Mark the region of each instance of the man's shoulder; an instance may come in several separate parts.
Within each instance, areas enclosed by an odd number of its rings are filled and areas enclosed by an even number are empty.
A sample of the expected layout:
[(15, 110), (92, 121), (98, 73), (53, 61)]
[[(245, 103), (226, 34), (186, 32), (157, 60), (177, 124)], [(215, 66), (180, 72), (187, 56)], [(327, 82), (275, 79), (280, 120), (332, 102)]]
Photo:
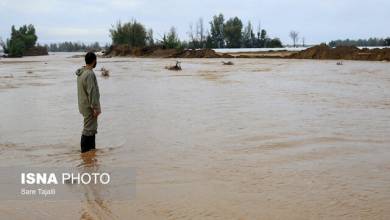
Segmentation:
[(94, 77), (96, 77), (94, 71), (90, 69), (85, 69), (83, 75), (84, 73), (85, 78)]
[(85, 68), (85, 70), (84, 70), (86, 74), (94, 74), (94, 71), (91, 69)]

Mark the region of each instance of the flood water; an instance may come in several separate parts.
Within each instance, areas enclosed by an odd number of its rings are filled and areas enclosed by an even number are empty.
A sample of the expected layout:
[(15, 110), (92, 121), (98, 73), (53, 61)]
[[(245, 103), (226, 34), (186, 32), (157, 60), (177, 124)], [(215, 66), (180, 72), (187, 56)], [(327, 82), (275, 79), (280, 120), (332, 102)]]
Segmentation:
[[(102, 114), (99, 120), (96, 154), (85, 157), (80, 156), (79, 144), (83, 117), (78, 113), (75, 69), (83, 65), (83, 58), (69, 58), (74, 54), (63, 53), (48, 56), (13, 59), (0, 59), (0, 166), (75, 167), (93, 162), (106, 167), (133, 167), (136, 171), (136, 196), (128, 201), (92, 201), (88, 202), (46, 201), (0, 201), (0, 219), (384, 219), (390, 219), (390, 63), (346, 61), (340, 67), (333, 61), (267, 59), (233, 59), (234, 66), (223, 66), (220, 59), (181, 59), (183, 71), (175, 72), (164, 69), (165, 65), (174, 64), (175, 60), (164, 59), (111, 58), (99, 59), (96, 70), (101, 96)], [(110, 69), (110, 78), (100, 78), (100, 67)]]

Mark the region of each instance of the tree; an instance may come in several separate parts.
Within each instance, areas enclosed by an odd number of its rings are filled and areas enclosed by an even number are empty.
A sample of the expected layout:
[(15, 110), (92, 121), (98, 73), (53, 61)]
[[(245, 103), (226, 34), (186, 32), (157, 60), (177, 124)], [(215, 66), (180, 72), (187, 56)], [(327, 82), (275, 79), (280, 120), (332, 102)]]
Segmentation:
[(211, 36), (209, 32), (207, 35), (205, 44), (206, 48), (209, 48), (210, 49), (214, 47), (213, 45), (213, 41)]
[(267, 46), (270, 48), (282, 48), (283, 46), (279, 38), (277, 38), (269, 39), (268, 37), (267, 42), (268, 40)]
[(210, 23), (210, 38), (212, 43), (212, 47), (219, 48), (223, 48), (224, 46), (224, 18), (223, 14), (221, 14), (213, 16), (213, 20)]
[(149, 29), (146, 34), (146, 45), (151, 46), (155, 45), (154, 44), (153, 30), (151, 29)]
[(248, 48), (253, 48), (255, 45), (255, 35), (253, 31), (253, 28), (250, 21), (244, 29), (242, 39), (242, 46)]
[(4, 48), (3, 49), (3, 51), (6, 46), (2, 39), (0, 37), (0, 47)]
[(242, 30), (243, 26), (242, 21), (237, 17), (233, 17), (235, 18), (231, 18), (225, 23), (224, 28), (224, 34), (227, 44), (228, 47), (231, 48), (238, 48), (241, 46), (242, 34)]
[(26, 51), (34, 47), (38, 38), (36, 35), (36, 32), (34, 26), (30, 24), (31, 25), (25, 25), (21, 26), (18, 30), (13, 25), (11, 28), (11, 38), (7, 39), (6, 43), (3, 43), (2, 45), (5, 53), (12, 57), (19, 57), (23, 56)]
[(362, 39), (354, 40), (350, 39), (340, 40), (334, 40), (329, 42), (329, 46), (333, 47), (342, 46), (360, 46), (364, 47), (371, 46), (383, 46), (390, 45), (385, 41), (388, 39), (388, 40), (390, 44), (390, 37), (386, 39), (378, 38), (370, 38), (368, 39)]
[(181, 43), (178, 37), (177, 32), (175, 27), (171, 27), (170, 32), (169, 30), (168, 34), (164, 34), (162, 44), (163, 42), (163, 46), (168, 49), (178, 49), (182, 47)]
[(295, 31), (291, 31), (289, 35), (293, 42), (293, 45), (295, 48), (298, 41), (298, 39), (299, 33)]
[(385, 44), (386, 46), (390, 46), (390, 37), (385, 39)]
[(190, 39), (189, 46), (189, 47), (194, 49), (196, 48), (196, 44), (197, 44), (195, 35), (193, 29), (193, 25), (194, 24), (190, 23), (189, 28), (190, 29), (187, 33)]
[(260, 39), (260, 44), (262, 48), (268, 47), (267, 46), (267, 33), (265, 29), (263, 29), (261, 30)]
[(45, 45), (46, 49), (47, 47), (50, 52), (76, 52), (95, 51), (99, 51), (103, 49), (98, 42), (90, 43), (92, 44), (87, 45), (83, 43), (73, 42), (63, 42), (61, 43), (53, 43), (49, 45)]
[(204, 46), (205, 38), (205, 34), (203, 18), (199, 18), (199, 19), (196, 25), (196, 30), (197, 38), (200, 44), (200, 47), (203, 48)]
[(115, 44), (127, 44), (132, 47), (141, 47), (145, 46), (147, 38), (147, 35), (145, 27), (140, 23), (135, 20), (130, 21), (130, 22), (122, 24), (120, 21), (114, 26), (110, 30), (110, 34), (112, 39), (112, 43)]
[(196, 23), (195, 30), (193, 29), (193, 25), (194, 24), (190, 23), (189, 28), (190, 29), (187, 33), (190, 39), (188, 47), (195, 49), (196, 48), (204, 48), (206, 45), (207, 35), (205, 30), (203, 18), (199, 18), (199, 19)]

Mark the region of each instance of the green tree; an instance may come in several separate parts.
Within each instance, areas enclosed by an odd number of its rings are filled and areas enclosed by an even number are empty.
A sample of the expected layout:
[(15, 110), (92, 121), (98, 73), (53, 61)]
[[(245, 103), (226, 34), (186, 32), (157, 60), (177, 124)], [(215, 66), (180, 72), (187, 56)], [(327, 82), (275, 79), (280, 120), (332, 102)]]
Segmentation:
[(206, 48), (210, 49), (213, 48), (214, 48), (213, 42), (212, 38), (210, 34), (208, 34), (206, 38), (206, 43), (205, 44)]
[(25, 43), (20, 39), (19, 38), (15, 38), (17, 39), (7, 41), (7, 49), (5, 50), (8, 55), (12, 57), (22, 57), (24, 52), (26, 49)]
[(260, 47), (264, 48), (267, 47), (267, 31), (264, 29), (261, 30), (260, 39)]
[(379, 38), (370, 38), (368, 39), (361, 39), (355, 40), (351, 39), (339, 40), (334, 40), (329, 42), (329, 46), (333, 47), (342, 46), (360, 46), (364, 47), (371, 46), (390, 46), (390, 38), (385, 39)]
[(248, 22), (247, 26), (244, 29), (242, 37), (242, 47), (249, 48), (253, 48), (255, 45), (255, 35), (253, 31), (253, 28), (251, 22)]
[(13, 25), (11, 28), (11, 38), (9, 39), (2, 45), (5, 53), (12, 57), (22, 57), (26, 50), (30, 49), (35, 46), (37, 39), (36, 33), (34, 26), (30, 24), (31, 25), (25, 25), (21, 26), (18, 30)]
[(182, 47), (181, 43), (176, 31), (175, 27), (171, 27), (170, 31), (166, 34), (164, 34), (162, 42), (163, 46), (168, 49), (177, 49)]
[(45, 45), (46, 49), (47, 47), (49, 51), (54, 52), (76, 52), (95, 51), (99, 51), (103, 49), (98, 42), (90, 43), (92, 44), (87, 45), (83, 43), (73, 42), (64, 42), (60, 43), (53, 43), (49, 45)]
[(390, 38), (386, 38), (385, 40), (385, 44), (386, 46), (390, 46)]
[(20, 28), (19, 31), (22, 37), (24, 42), (27, 49), (31, 48), (35, 45), (38, 38), (36, 34), (36, 32), (34, 26), (30, 24), (30, 25), (27, 26), (25, 25)]
[(147, 38), (147, 33), (145, 27), (140, 23), (135, 20), (122, 24), (120, 21), (114, 26), (110, 30), (110, 34), (112, 39), (112, 43), (115, 44), (127, 44), (132, 47), (140, 47), (145, 46)]
[(213, 19), (210, 23), (210, 31), (211, 37), (212, 47), (219, 48), (223, 48), (224, 46), (224, 15), (222, 14), (217, 15), (213, 16)]
[(153, 30), (151, 29), (149, 29), (146, 34), (146, 45), (151, 46), (155, 45), (154, 44)]
[(238, 48), (241, 46), (242, 34), (242, 30), (243, 26), (242, 21), (237, 17), (233, 17), (235, 18), (231, 18), (225, 23), (224, 28), (224, 34), (227, 44), (228, 47), (231, 48)]
[(282, 43), (279, 38), (275, 38), (271, 39), (268, 38), (266, 42), (267, 42), (267, 47), (272, 48), (281, 48), (283, 47)]

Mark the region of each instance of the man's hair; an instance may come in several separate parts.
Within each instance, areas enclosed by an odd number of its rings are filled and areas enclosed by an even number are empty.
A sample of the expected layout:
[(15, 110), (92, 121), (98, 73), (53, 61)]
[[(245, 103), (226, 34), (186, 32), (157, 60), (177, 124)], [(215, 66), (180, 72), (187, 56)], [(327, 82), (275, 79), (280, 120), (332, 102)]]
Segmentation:
[(85, 56), (85, 60), (86, 64), (91, 64), (96, 60), (96, 56), (94, 52), (88, 52)]

